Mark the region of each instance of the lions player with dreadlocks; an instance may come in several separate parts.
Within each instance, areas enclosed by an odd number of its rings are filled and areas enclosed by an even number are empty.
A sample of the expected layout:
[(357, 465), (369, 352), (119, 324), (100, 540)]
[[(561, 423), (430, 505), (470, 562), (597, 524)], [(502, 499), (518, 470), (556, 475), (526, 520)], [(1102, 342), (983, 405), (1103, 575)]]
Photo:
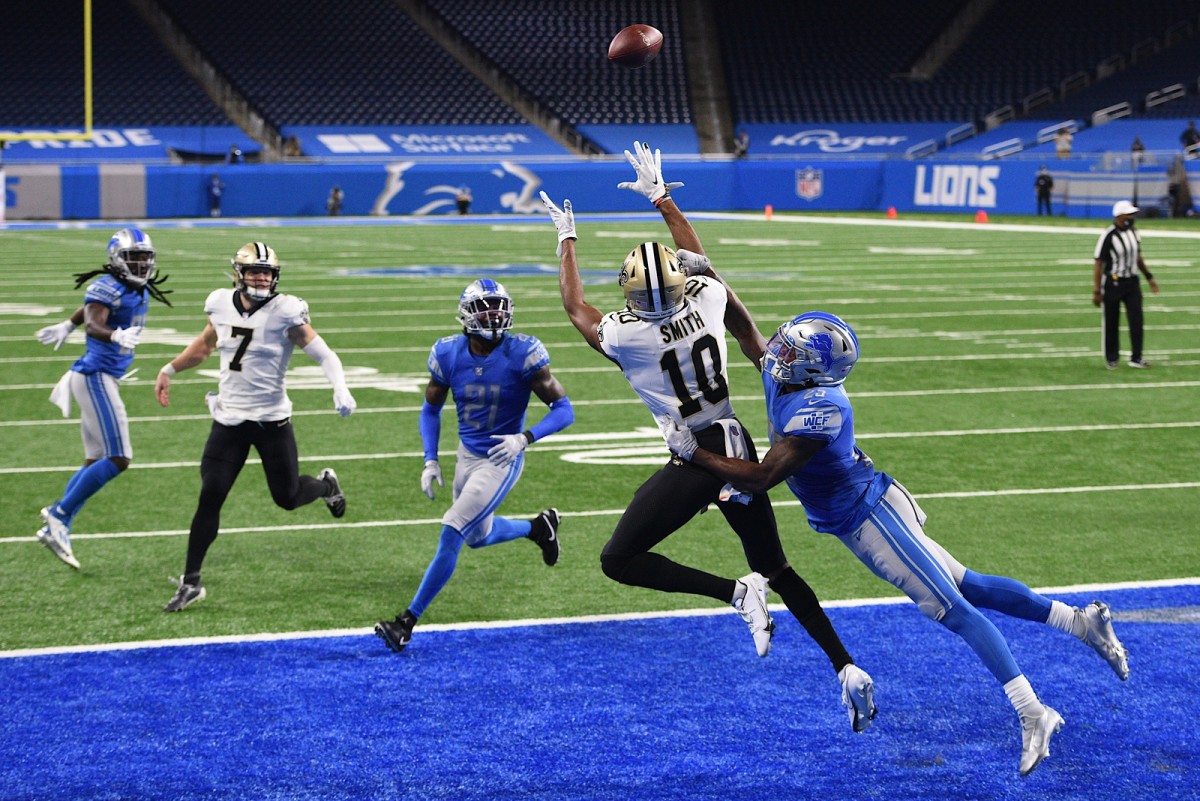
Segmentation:
[[(739, 459), (756, 460), (753, 443), (734, 414), (728, 387), (726, 330), (733, 334), (745, 354), (762, 351), (762, 337), (742, 302), (712, 269), (695, 231), (669, 195), (671, 189), (682, 185), (663, 182), (660, 153), (635, 141), (635, 154), (624, 152), (638, 179), (617, 186), (643, 194), (662, 214), (678, 251), (656, 242), (643, 243), (626, 257), (618, 278), (626, 299), (626, 309), (605, 315), (585, 301), (576, 255), (576, 234), (571, 203), (566, 199), (560, 209), (543, 191), (540, 195), (558, 231), (561, 299), (570, 320), (589, 345), (617, 365), (651, 414), (679, 421), (710, 449)], [(766, 492), (745, 493), (703, 468), (674, 457), (639, 487), (600, 556), (603, 573), (620, 583), (663, 591), (696, 594), (731, 604), (749, 627), (759, 657), (769, 654), (774, 627), (767, 605), (768, 586), (774, 590), (830, 660), (841, 684), (842, 698), (855, 733), (866, 730), (875, 716), (874, 685), (869, 675), (854, 664), (811, 588), (789, 564), (780, 542), (773, 510)], [(739, 537), (752, 573), (738, 580), (718, 576), (675, 562), (651, 550), (713, 502)]]
[[(459, 298), (458, 317), (463, 333), (441, 338), (432, 347), (428, 361), (429, 378), (419, 422), (425, 460), (420, 487), (432, 502), (435, 498), (434, 483), (444, 485), (438, 457), (442, 409), (449, 395), (453, 394), (459, 423), (452, 505), (443, 517), (438, 547), (409, 606), (393, 620), (379, 621), (374, 631), (394, 653), (402, 652), (410, 641), (415, 624), (453, 574), (463, 544), (474, 549), (528, 537), (540, 547), (545, 565), (554, 566), (559, 560), (559, 511), (547, 508), (532, 520), (514, 520), (494, 514), (523, 472), (525, 450), (534, 443), (573, 424), (575, 414), (563, 387), (551, 372), (548, 352), (535, 336), (510, 332), (513, 324), (513, 300), (502, 284), (492, 279), (478, 279), (467, 286)], [(535, 394), (550, 410), (537, 424), (525, 429), (525, 417), (531, 394)]]
[(1049, 752), (1049, 739), (1064, 724), (1061, 714), (1039, 700), (998, 629), (979, 609), (992, 609), (1017, 618), (1039, 622), (1074, 636), (1098, 652), (1122, 681), (1129, 677), (1126, 651), (1113, 630), (1109, 608), (1098, 600), (1080, 609), (1044, 597), (1013, 578), (980, 574), (966, 568), (924, 532), (926, 516), (907, 489), (881, 470), (855, 445), (853, 409), (842, 385), (860, 356), (856, 333), (836, 315), (819, 311), (804, 313), (783, 324), (760, 352), (771, 446), (760, 464), (726, 458), (696, 438), (693, 432), (668, 420), (662, 428), (669, 448), (679, 457), (745, 489), (761, 493), (784, 481), (804, 506), (812, 529), (837, 537), (871, 572), (905, 592), (924, 614), (963, 638), (999, 682), (1018, 715), (1023, 735), (1019, 774), (1028, 775)]
[(299, 473), (297, 445), (291, 423), (292, 404), (286, 392), (285, 377), (293, 349), (299, 347), (320, 366), (333, 388), (333, 407), (343, 418), (352, 414), (357, 405), (347, 386), (341, 360), (311, 325), (306, 301), (277, 291), (281, 267), (275, 251), (263, 242), (251, 242), (238, 249), (232, 261), (234, 287), (212, 291), (203, 308), (209, 320), (200, 335), (158, 373), (155, 390), (157, 399), (163, 407), (169, 406), (171, 378), (179, 372), (201, 365), (215, 350), (220, 354), (219, 392), (208, 394), (208, 406), (214, 419), (200, 464), (201, 486), (199, 501), (189, 532), (185, 570), (164, 612), (180, 612), (208, 595), (199, 575), (206, 553), (219, 534), (220, 511), (248, 457), (251, 446), (259, 453), (272, 500), (283, 509), (292, 510), (322, 498), (335, 519), (345, 515), (346, 499), (334, 470), (327, 468), (314, 477)]
[(72, 396), (80, 407), (85, 464), (69, 479), (62, 497), (41, 510), (43, 524), (36, 535), (61, 561), (78, 570), (80, 565), (73, 552), (70, 536), (73, 521), (87, 500), (129, 467), (133, 455), (126, 410), (119, 393), (118, 382), (127, 373), (147, 315), (150, 297), (171, 306), (159, 286), (167, 277), (156, 278), (156, 251), (148, 234), (137, 228), (125, 228), (112, 235), (107, 248), (107, 262), (102, 268), (75, 275), (77, 289), (89, 282), (82, 305), (67, 320), (38, 330), (37, 338), (57, 350), (81, 323), (86, 331), (85, 354), (76, 361), (55, 387), (50, 399), (69, 417)]

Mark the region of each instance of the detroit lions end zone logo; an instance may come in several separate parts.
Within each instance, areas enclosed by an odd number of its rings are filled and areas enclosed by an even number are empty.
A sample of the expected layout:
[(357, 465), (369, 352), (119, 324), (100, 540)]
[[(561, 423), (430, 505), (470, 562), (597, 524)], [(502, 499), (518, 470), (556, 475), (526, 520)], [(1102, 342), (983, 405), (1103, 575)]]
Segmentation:
[(797, 196), (807, 201), (811, 201), (820, 197), (823, 193), (823, 170), (809, 167), (796, 171), (796, 192)]

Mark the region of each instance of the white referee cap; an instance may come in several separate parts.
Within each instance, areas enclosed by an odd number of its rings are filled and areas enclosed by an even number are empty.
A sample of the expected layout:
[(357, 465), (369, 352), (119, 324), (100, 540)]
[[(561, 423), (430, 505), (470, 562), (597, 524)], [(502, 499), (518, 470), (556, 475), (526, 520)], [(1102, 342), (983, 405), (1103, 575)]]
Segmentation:
[(1115, 203), (1112, 210), (1112, 217), (1135, 214), (1139, 212), (1139, 208), (1135, 206), (1129, 201), (1122, 200)]

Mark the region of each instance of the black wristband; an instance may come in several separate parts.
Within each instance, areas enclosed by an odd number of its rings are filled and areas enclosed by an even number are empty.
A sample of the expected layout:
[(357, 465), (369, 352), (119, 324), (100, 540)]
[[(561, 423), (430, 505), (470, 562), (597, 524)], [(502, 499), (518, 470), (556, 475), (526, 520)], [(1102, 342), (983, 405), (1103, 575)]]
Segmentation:
[(527, 430), (523, 432), (523, 436), (525, 436), (528, 442), (528, 444), (532, 444), (535, 440), (535, 438), (531, 430)]

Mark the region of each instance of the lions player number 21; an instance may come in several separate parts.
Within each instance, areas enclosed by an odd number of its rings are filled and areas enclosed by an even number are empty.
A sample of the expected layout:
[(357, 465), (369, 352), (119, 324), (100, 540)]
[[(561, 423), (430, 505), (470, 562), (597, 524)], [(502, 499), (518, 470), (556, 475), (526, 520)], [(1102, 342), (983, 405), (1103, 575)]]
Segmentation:
[[(499, 385), (465, 384), (464, 393), (467, 400), (463, 405), (463, 419), (474, 428), (481, 430), (490, 430), (495, 427), (499, 406), (499, 402), (501, 389)], [(479, 413), (486, 409), (486, 420), (482, 419), (484, 415)]]
[[(728, 398), (729, 393), (727, 384), (722, 371), (722, 364), (716, 339), (709, 333), (694, 341), (690, 359), (696, 378), (696, 383), (703, 397), (713, 404), (718, 404)], [(682, 370), (678, 353), (673, 349), (664, 353), (660, 360), (660, 367), (668, 374), (673, 388), (680, 402), (679, 411), (681, 418), (685, 419), (701, 411), (700, 399), (692, 396)], [(707, 352), (713, 374), (710, 380), (707, 364), (704, 360)]]

